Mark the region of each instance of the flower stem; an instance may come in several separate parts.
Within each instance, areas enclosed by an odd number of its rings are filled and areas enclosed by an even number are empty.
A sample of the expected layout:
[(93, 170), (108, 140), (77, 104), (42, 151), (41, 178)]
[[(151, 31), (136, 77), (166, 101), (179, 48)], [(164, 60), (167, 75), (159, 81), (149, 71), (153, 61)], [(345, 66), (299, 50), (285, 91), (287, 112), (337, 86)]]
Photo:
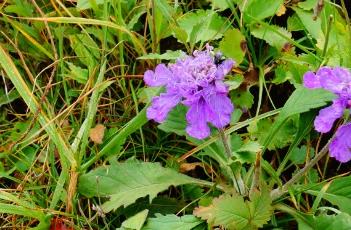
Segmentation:
[[(240, 172), (238, 173), (231, 171), (232, 175), (233, 184), (237, 191), (240, 195), (244, 195), (245, 193), (245, 186), (242, 178)], [(224, 146), (226, 157), (227, 155), (228, 163), (232, 156), (232, 153), (230, 148), (226, 137), (223, 129), (219, 129), (219, 134)]]
[(286, 193), (287, 193), (291, 185), (292, 185), (308, 172), (319, 160), (325, 156), (328, 151), (328, 148), (331, 141), (335, 137), (332, 137), (324, 147), (320, 150), (318, 154), (316, 154), (314, 158), (309, 162), (297, 173), (288, 181), (280, 188), (275, 189), (270, 193), (272, 200), (276, 200), (277, 199)]

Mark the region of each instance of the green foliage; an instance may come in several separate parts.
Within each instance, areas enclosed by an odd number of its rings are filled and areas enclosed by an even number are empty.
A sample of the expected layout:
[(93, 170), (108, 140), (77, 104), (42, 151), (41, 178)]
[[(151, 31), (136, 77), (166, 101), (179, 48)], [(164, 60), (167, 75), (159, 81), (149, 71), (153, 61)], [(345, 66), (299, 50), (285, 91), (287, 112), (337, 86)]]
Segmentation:
[(289, 40), (292, 36), (290, 32), (289, 32), (285, 29), (271, 24), (269, 28), (262, 26), (256, 25), (251, 28), (251, 34), (256, 37), (264, 40), (270, 45), (280, 51), (285, 47), (285, 45), (289, 44)]
[(211, 205), (207, 207), (200, 206), (194, 210), (194, 215), (195, 215), (205, 220), (212, 226), (222, 226), (226, 228), (231, 230), (252, 229), (256, 229), (261, 227), (269, 221), (271, 217), (273, 210), (269, 194), (266, 192), (256, 192), (251, 195), (250, 201), (244, 201), (243, 197), (236, 195), (230, 195), (226, 194), (214, 199)]
[(245, 45), (245, 38), (238, 29), (231, 29), (227, 31), (226, 31), (223, 38), (219, 44), (219, 48), (222, 53), (227, 57), (231, 58), (235, 60), (236, 64), (240, 64), (243, 60), (245, 53), (242, 47), (244, 43)]
[(121, 206), (125, 207), (135, 202), (139, 198), (149, 195), (150, 201), (157, 196), (158, 193), (167, 189), (171, 186), (175, 186), (183, 184), (196, 183), (200, 183), (196, 179), (180, 174), (170, 169), (164, 168), (156, 163), (127, 162), (125, 163), (117, 163), (113, 165), (99, 167), (86, 174), (82, 175), (79, 179), (79, 185), (78, 189), (80, 193), (87, 197), (95, 197), (93, 196), (103, 197), (108, 196), (110, 199), (101, 206), (105, 213), (115, 209)]
[(186, 230), (190, 230), (202, 223), (202, 221), (192, 215), (186, 215), (179, 217), (175, 215), (164, 215), (156, 214), (156, 217), (152, 218), (149, 218), (146, 225), (141, 229), (144, 230), (160, 230), (169, 229)]
[[(342, 212), (345, 212), (351, 215), (351, 209), (350, 205), (348, 205), (351, 201), (351, 183), (350, 176), (339, 178), (333, 180), (333, 181), (326, 191), (323, 195), (322, 198), (326, 200), (335, 205), (337, 205)], [(306, 191), (306, 193), (312, 194), (317, 196), (322, 188), (321, 186), (316, 186)]]
[(242, 5), (243, 10), (244, 14), (244, 19), (246, 23), (252, 23), (257, 21), (255, 20), (262, 20), (268, 17), (271, 17), (275, 15), (275, 14), (279, 9), (283, 3), (285, 1), (281, 0), (269, 0), (265, 1), (255, 0), (248, 0), (250, 1), (245, 1)]

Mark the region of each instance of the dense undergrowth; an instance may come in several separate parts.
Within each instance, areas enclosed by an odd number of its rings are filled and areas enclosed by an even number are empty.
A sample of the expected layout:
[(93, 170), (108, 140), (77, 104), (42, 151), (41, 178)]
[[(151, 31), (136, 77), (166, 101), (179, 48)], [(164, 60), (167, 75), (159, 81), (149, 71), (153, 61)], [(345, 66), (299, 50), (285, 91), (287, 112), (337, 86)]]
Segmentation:
[[(191, 1), (173, 0), (5, 0), (0, 3), (0, 224), (0, 229), (131, 229), (155, 230), (178, 229), (351, 229), (351, 190), (350, 163), (340, 163), (340, 157), (330, 157), (328, 146), (336, 130), (348, 121), (349, 95), (345, 100), (347, 110), (337, 118), (331, 131), (321, 134), (315, 130), (314, 121), (320, 110), (332, 103), (339, 94), (325, 86), (305, 87), (303, 77), (308, 70), (315, 72), (326, 66), (351, 68), (351, 26), (348, 11), (351, 7), (348, 1), (306, 0), (209, 0)], [(142, 79), (146, 70), (154, 70), (159, 63), (173, 63), (198, 50), (206, 50), (211, 45), (215, 49), (208, 54), (222, 53), (214, 59), (217, 69), (227, 59), (236, 62), (224, 79), (234, 110), (224, 128), (216, 129), (212, 124), (210, 136), (200, 140), (187, 133), (188, 106), (179, 103), (160, 124), (148, 120), (146, 115), (154, 97), (165, 91), (163, 87), (147, 87)], [(345, 151), (340, 155), (350, 157), (350, 137), (345, 133)]]

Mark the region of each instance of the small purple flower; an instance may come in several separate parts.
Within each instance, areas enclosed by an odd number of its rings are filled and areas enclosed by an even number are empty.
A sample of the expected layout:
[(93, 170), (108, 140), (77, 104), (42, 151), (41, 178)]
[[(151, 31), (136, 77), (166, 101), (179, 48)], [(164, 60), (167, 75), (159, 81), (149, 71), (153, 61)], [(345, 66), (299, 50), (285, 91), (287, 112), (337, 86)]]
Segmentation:
[(154, 71), (149, 70), (144, 73), (144, 82), (149, 86), (164, 86), (166, 91), (158, 96), (153, 98), (151, 106), (147, 110), (147, 117), (160, 123), (166, 119), (169, 112), (180, 102), (189, 108), (186, 117), (188, 124), (186, 130), (189, 135), (196, 138), (201, 139), (208, 137), (210, 133), (209, 123), (218, 128), (222, 128), (229, 124), (234, 107), (231, 101), (228, 97), (228, 88), (223, 82), (224, 76), (229, 73), (234, 63), (232, 59), (222, 60), (220, 54), (213, 55), (211, 46), (207, 46), (206, 51), (194, 51), (193, 55), (178, 60), (173, 64), (159, 64)]
[[(330, 67), (321, 67), (316, 73), (310, 72), (305, 73), (304, 78), (304, 86), (308, 88), (322, 88), (334, 93), (338, 97), (333, 100), (332, 105), (321, 110), (320, 111), (314, 122), (315, 129), (322, 133), (326, 133), (330, 131), (335, 121), (342, 116), (345, 109), (351, 109), (351, 74), (347, 69), (339, 67), (332, 68)], [(329, 147), (329, 149), (331, 156), (336, 158), (339, 162), (346, 162), (351, 160), (351, 143), (349, 134), (351, 134), (351, 123), (339, 127), (335, 137)]]
[(329, 147), (330, 156), (335, 158), (339, 161), (343, 163), (347, 162), (351, 160), (351, 123), (349, 123), (344, 125), (340, 126), (336, 132), (335, 137), (332, 141)]

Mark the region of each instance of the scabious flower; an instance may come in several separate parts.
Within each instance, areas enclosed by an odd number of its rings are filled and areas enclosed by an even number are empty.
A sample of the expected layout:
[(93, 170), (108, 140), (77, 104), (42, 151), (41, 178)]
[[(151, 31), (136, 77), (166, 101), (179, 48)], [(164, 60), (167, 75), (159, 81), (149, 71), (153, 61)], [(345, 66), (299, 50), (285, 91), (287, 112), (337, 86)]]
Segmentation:
[[(339, 67), (332, 68), (330, 67), (321, 67), (316, 73), (310, 72), (305, 73), (304, 78), (304, 86), (308, 88), (322, 88), (334, 93), (338, 97), (333, 100), (332, 105), (321, 110), (320, 111), (314, 122), (315, 129), (322, 133), (326, 133), (330, 131), (335, 121), (342, 116), (345, 109), (351, 109), (351, 74), (347, 69)], [(351, 123), (348, 124), (340, 126), (336, 132), (335, 137), (332, 141), (329, 147), (330, 155), (342, 163), (351, 160)]]
[(147, 110), (147, 117), (160, 123), (164, 121), (169, 113), (177, 104), (181, 103), (185, 105), (189, 108), (186, 115), (186, 119), (188, 124), (186, 130), (189, 135), (198, 139), (202, 139), (208, 137), (210, 133), (209, 123), (218, 128), (222, 128), (229, 124), (234, 107), (231, 101), (228, 97), (228, 88), (223, 82), (224, 76), (229, 73), (234, 63), (232, 59), (221, 60), (221, 54), (218, 53), (214, 55), (212, 51), (212, 47), (207, 45), (205, 51), (194, 51), (193, 56), (187, 56), (178, 60), (173, 64), (159, 64), (154, 71), (149, 70), (144, 73), (144, 81), (149, 86), (165, 86), (165, 92), (153, 98), (151, 106)]

